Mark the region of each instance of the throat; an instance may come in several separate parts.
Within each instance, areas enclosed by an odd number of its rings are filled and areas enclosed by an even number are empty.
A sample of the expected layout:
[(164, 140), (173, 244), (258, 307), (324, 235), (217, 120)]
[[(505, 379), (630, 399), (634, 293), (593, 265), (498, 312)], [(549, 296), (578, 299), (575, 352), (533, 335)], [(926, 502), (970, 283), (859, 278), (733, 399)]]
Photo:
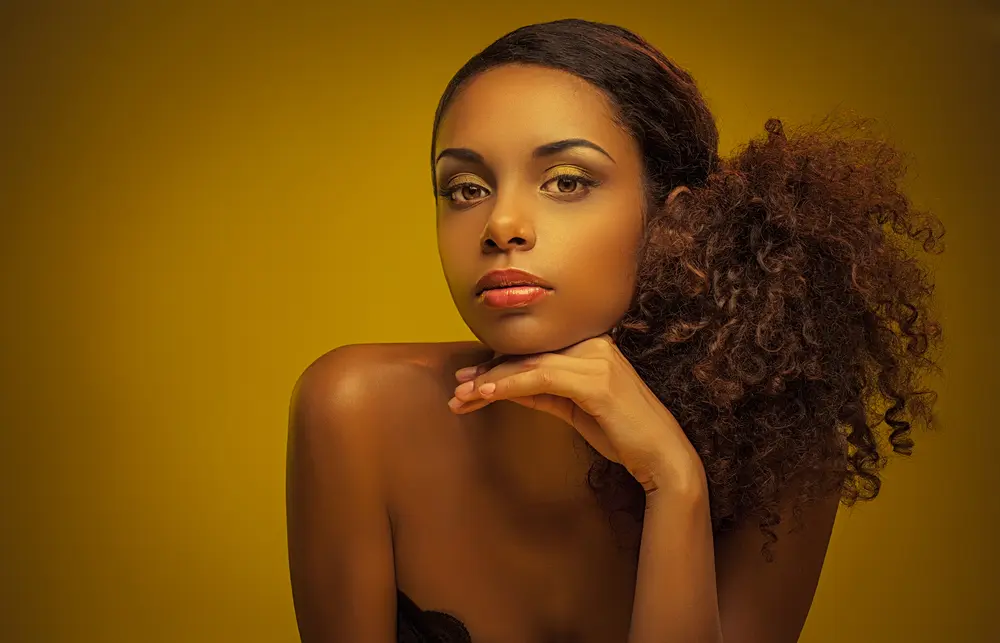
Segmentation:
[(566, 512), (578, 513), (582, 507), (592, 504), (594, 497), (587, 483), (587, 475), (595, 456), (584, 440), (573, 427), (553, 416), (506, 401), (499, 401), (486, 408), (490, 411), (484, 415), (484, 425), (477, 443), (481, 451), (479, 461), (484, 464), (481, 481), (505, 503), (528, 513), (540, 512), (552, 516)]

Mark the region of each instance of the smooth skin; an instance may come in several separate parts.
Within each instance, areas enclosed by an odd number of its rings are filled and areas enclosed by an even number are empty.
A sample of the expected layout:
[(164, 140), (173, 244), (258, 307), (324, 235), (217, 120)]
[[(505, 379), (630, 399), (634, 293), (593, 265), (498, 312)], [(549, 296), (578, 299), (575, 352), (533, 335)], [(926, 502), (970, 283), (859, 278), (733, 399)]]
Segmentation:
[[(465, 622), (475, 643), (706, 641), (783, 643), (797, 640), (815, 591), (839, 502), (835, 496), (805, 508), (803, 527), (789, 534), (790, 515), (781, 526), (773, 564), (760, 555), (762, 537), (754, 524), (721, 535), (709, 532), (703, 470), (669, 412), (652, 396), (623, 359), (613, 371), (583, 364), (586, 359), (612, 363), (620, 354), (604, 333), (625, 313), (634, 284), (635, 261), (643, 223), (640, 155), (634, 141), (614, 123), (604, 95), (580, 79), (560, 71), (511, 64), (473, 78), (451, 105), (440, 129), (436, 150), (470, 150), (442, 154), (436, 166), (438, 187), (452, 194), (438, 197), (437, 223), (440, 260), (455, 304), (479, 342), (355, 345), (334, 349), (311, 364), (296, 384), (290, 413), (287, 498), (290, 570), (296, 612), (303, 643), (358, 641), (385, 643), (395, 640), (396, 586), (423, 608), (450, 612)], [(623, 464), (653, 493), (642, 525), (615, 517), (614, 530), (585, 482), (590, 459), (583, 440)], [(518, 267), (545, 278), (554, 290), (539, 303), (522, 309), (489, 310), (476, 299), (474, 284), (489, 269)], [(607, 386), (637, 393), (602, 398), (612, 412), (593, 414), (566, 383), (572, 371), (575, 389), (594, 391)], [(547, 143), (583, 139), (600, 148), (576, 144), (548, 154)], [(495, 391), (484, 396), (481, 385), (493, 383)], [(509, 387), (513, 376), (521, 376), (520, 388)]]

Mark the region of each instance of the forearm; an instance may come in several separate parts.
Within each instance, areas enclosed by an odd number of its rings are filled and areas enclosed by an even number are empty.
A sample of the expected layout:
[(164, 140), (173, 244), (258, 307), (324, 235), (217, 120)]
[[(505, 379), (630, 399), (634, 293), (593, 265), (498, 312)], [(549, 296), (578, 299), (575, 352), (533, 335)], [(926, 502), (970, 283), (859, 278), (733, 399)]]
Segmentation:
[(721, 643), (722, 636), (717, 594), (713, 539), (707, 490), (704, 484), (699, 482), (682, 491), (661, 488), (648, 496), (642, 534), (636, 584), (628, 643)]

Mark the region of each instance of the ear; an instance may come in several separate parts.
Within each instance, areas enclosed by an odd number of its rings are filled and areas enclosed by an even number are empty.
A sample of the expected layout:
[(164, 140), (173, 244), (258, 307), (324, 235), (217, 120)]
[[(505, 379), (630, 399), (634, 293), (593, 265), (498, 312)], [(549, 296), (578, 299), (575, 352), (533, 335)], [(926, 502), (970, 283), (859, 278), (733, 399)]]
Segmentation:
[(674, 201), (680, 194), (687, 193), (691, 193), (691, 190), (686, 186), (681, 185), (674, 187), (668, 195), (665, 202), (665, 209), (669, 210), (672, 206)]

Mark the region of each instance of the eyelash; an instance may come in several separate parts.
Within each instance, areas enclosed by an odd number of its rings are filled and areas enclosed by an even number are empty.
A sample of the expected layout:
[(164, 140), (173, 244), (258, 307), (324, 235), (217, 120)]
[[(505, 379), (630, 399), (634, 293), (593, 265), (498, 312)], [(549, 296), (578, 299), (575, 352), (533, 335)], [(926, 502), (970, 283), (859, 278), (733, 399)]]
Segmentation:
[[(578, 184), (590, 188), (597, 187), (601, 182), (578, 174), (560, 174), (550, 178), (546, 183), (563, 179), (568, 179), (572, 180)], [(458, 203), (451, 199), (451, 196), (466, 186), (473, 186), (482, 190), (486, 189), (476, 183), (468, 182), (463, 182), (447, 188), (438, 189), (438, 196), (446, 198), (453, 203)]]

